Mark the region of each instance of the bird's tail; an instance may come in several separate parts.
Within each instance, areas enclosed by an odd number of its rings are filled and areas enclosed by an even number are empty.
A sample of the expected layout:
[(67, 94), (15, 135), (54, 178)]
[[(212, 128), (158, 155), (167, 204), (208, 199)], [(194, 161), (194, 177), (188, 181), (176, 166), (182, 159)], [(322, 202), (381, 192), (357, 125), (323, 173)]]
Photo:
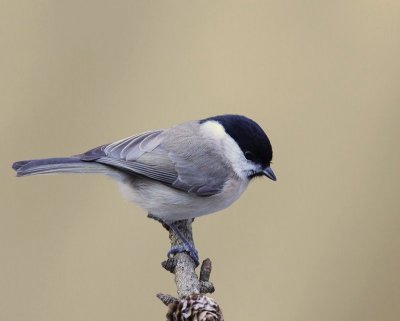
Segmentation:
[(68, 157), (64, 158), (52, 158), (32, 160), (28, 160), (15, 162), (11, 167), (17, 172), (17, 176), (23, 176), (36, 175), (47, 174), (70, 173), (106, 173), (107, 167), (101, 164), (93, 162), (87, 162), (83, 161), (76, 157)]

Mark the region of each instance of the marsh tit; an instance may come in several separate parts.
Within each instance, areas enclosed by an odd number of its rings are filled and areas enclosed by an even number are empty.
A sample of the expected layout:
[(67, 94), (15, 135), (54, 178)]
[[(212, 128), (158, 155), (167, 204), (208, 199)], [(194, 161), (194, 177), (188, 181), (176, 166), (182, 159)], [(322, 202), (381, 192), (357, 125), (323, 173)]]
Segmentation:
[(189, 121), (167, 129), (153, 130), (112, 143), (100, 146), (78, 155), (70, 157), (41, 159), (15, 162), (12, 166), (19, 176), (60, 173), (102, 173), (114, 178), (120, 185), (124, 195), (147, 211), (152, 216), (168, 225), (181, 239), (184, 245), (180, 248), (171, 250), (169, 254), (187, 250), (193, 259), (198, 262), (197, 252), (192, 244), (188, 242), (174, 224), (175, 221), (190, 219), (222, 210), (237, 200), (254, 177), (263, 175), (275, 181), (276, 177), (270, 166), (273, 154), (270, 142), (266, 134), (258, 124), (245, 116), (237, 115), (220, 115), (196, 121)]

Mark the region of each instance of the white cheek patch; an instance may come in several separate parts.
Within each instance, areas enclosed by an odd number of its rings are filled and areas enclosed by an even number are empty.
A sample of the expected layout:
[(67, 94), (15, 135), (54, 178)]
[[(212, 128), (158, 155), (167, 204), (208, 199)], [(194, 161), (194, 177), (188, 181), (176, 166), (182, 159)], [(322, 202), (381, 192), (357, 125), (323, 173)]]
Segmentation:
[(243, 179), (247, 179), (249, 172), (254, 170), (258, 170), (258, 166), (247, 160), (244, 156), (242, 151), (239, 146), (231, 136), (227, 134), (224, 128), (221, 124), (216, 121), (206, 121), (205, 123), (201, 124), (200, 128), (203, 135), (212, 139), (220, 143), (221, 149), (225, 156), (231, 164), (233, 168), (237, 175)]
[(207, 121), (201, 125), (201, 129), (203, 133), (207, 136), (211, 136), (215, 139), (220, 140), (226, 137), (227, 135), (223, 126), (217, 122), (215, 121)]

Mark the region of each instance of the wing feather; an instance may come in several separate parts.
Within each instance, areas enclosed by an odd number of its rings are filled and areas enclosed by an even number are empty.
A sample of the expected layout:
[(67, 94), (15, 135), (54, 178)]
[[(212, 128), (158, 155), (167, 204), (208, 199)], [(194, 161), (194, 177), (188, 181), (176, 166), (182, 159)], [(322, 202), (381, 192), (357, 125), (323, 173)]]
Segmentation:
[[(124, 170), (133, 174), (144, 176), (161, 182), (174, 188), (201, 196), (208, 196), (220, 193), (227, 179), (226, 175), (220, 174), (228, 172), (223, 168), (227, 166), (222, 157), (218, 154), (213, 142), (207, 141), (203, 137), (197, 136), (193, 126), (186, 126), (181, 128), (177, 127), (165, 130), (156, 130), (129, 137), (111, 144), (98, 147), (80, 155), (81, 160), (94, 161)], [(198, 146), (197, 150), (192, 146)]]
[(96, 160), (96, 162), (116, 167), (141, 175), (166, 183), (171, 184), (175, 181), (177, 177), (176, 173), (168, 172), (155, 168), (146, 164), (141, 163), (133, 161), (128, 161), (120, 159), (117, 159), (109, 157), (103, 157)]

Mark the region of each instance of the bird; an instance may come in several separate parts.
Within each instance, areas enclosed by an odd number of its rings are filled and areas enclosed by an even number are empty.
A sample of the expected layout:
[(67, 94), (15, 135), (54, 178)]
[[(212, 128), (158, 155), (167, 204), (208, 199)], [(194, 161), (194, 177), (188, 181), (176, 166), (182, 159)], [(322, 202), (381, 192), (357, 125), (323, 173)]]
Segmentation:
[(192, 121), (187, 121), (169, 128), (148, 131), (108, 144), (101, 145), (86, 152), (69, 157), (62, 157), (17, 161), (12, 166), (18, 177), (34, 175), (68, 173), (95, 173), (104, 174), (116, 180), (120, 186), (123, 195), (144, 209), (150, 217), (157, 219), (174, 232), (182, 241), (182, 245), (171, 248), (167, 255), (171, 256), (180, 252), (187, 252), (197, 265), (199, 261), (198, 253), (193, 244), (189, 242), (176, 225), (175, 221), (192, 219), (219, 211), (228, 207), (240, 197), (254, 177), (264, 176), (274, 181), (277, 179), (271, 167), (273, 153), (270, 141), (266, 133), (254, 120), (242, 115), (225, 114)]

